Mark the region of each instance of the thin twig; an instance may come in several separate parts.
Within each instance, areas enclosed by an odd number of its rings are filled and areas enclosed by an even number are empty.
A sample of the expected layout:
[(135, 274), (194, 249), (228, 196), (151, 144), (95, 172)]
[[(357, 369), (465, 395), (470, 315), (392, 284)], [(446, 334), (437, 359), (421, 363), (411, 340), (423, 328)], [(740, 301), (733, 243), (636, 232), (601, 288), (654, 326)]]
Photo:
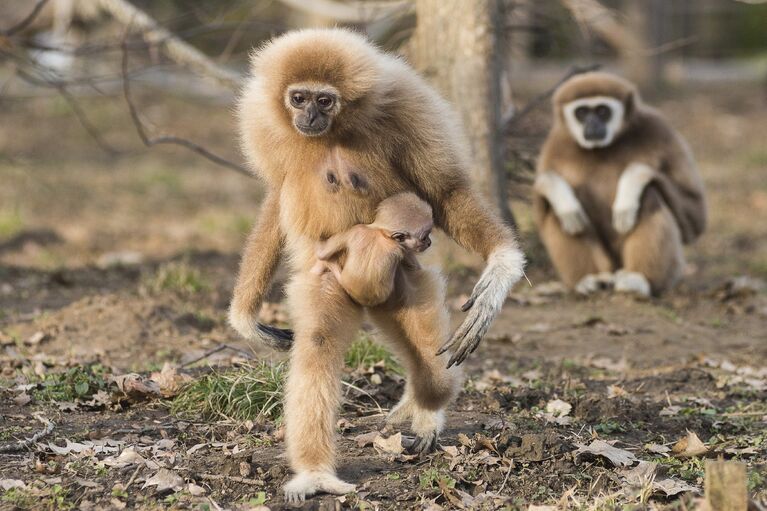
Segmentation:
[(123, 490), (127, 490), (132, 484), (135, 480), (140, 470), (144, 465), (143, 464), (139, 464), (135, 470)]
[(204, 480), (219, 481), (223, 480), (228, 481), (241, 483), (249, 485), (258, 486), (264, 486), (265, 484), (263, 480), (251, 479), (237, 476), (233, 476), (218, 474), (199, 474), (199, 477)]
[(119, 155), (119, 151), (106, 142), (100, 134), (98, 129), (92, 124), (78, 102), (63, 83), (51, 78), (43, 77), (38, 78), (31, 75), (19, 67), (16, 71), (18, 76), (28, 83), (39, 86), (49, 86), (55, 88), (58, 93), (67, 103), (78, 121), (88, 134), (102, 150), (111, 156)]
[(515, 128), (518, 123), (528, 115), (544, 101), (548, 100), (561, 85), (574, 76), (585, 73), (597, 70), (601, 67), (598, 63), (584, 66), (574, 66), (554, 85), (528, 102), (521, 110), (509, 113), (505, 115), (502, 121), (503, 133), (508, 134)]
[(31, 12), (17, 24), (7, 29), (0, 31), (3, 36), (10, 37), (23, 30), (35, 20), (48, 0), (38, 0)]
[(167, 144), (178, 145), (186, 148), (223, 167), (228, 168), (246, 176), (252, 177), (251, 171), (236, 163), (230, 161), (189, 140), (177, 136), (169, 135), (151, 138), (148, 134), (146, 128), (141, 120), (137, 109), (131, 97), (130, 84), (128, 65), (128, 52), (124, 41), (123, 43), (122, 62), (122, 78), (124, 98), (128, 106), (130, 115), (138, 135), (145, 146), (150, 147), (161, 144)]
[(208, 357), (220, 351), (227, 349), (238, 352), (238, 353), (242, 354), (248, 358), (253, 358), (251, 353), (250, 353), (245, 350), (223, 343), (219, 343), (217, 346), (207, 351), (201, 355), (190, 361), (184, 363), (180, 367), (187, 367)]
[(3, 453), (19, 451), (27, 448), (52, 432), (55, 426), (54, 423), (41, 415), (34, 415), (35, 418), (44, 425), (43, 429), (37, 432), (31, 437), (21, 440), (5, 446), (0, 447), (0, 453)]

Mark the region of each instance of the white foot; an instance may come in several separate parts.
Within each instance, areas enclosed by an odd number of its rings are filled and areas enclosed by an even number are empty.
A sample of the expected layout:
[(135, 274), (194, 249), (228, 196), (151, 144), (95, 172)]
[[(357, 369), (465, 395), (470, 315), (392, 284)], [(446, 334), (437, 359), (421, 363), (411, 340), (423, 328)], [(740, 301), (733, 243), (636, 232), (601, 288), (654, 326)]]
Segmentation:
[(576, 284), (575, 289), (576, 293), (583, 295), (588, 295), (599, 291), (611, 289), (614, 285), (614, 275), (608, 272), (601, 272), (597, 274), (590, 274), (586, 275)]
[(413, 413), (413, 418), (411, 426), (412, 432), (416, 435), (413, 444), (408, 449), (411, 453), (421, 455), (430, 453), (436, 450), (439, 435), (444, 427), (445, 415), (443, 410), (433, 411), (427, 410), (420, 408), (416, 408)]
[(320, 492), (338, 495), (342, 495), (356, 491), (356, 486), (341, 480), (333, 474), (328, 472), (322, 472), (306, 471), (297, 473), (284, 487), (285, 501), (290, 504), (300, 504), (308, 497)]
[(640, 273), (623, 270), (619, 270), (615, 275), (615, 292), (631, 293), (646, 297), (651, 295), (651, 287), (648, 281), (644, 275)]

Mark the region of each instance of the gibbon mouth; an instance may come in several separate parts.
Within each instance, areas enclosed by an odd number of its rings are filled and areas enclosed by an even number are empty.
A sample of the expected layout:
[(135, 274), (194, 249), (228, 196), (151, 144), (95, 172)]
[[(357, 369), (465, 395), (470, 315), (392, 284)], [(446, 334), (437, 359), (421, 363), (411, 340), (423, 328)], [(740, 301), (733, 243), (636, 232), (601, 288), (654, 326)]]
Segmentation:
[(320, 127), (315, 127), (304, 125), (299, 124), (295, 124), (295, 127), (303, 134), (309, 136), (319, 136), (323, 134), (328, 130), (329, 126), (327, 125)]

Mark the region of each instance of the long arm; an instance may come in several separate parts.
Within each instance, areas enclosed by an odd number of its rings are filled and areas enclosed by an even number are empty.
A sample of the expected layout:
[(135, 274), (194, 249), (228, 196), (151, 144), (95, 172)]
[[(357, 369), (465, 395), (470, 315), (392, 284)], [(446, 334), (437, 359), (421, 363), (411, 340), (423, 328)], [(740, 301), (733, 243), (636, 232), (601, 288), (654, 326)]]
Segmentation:
[(241, 259), (240, 268), (229, 312), (229, 321), (232, 327), (244, 337), (250, 339), (258, 339), (268, 345), (280, 350), (290, 349), (293, 337), (292, 331), (258, 323), (257, 318), (264, 298), (279, 263), (284, 245), (284, 236), (279, 227), (279, 188), (272, 188), (267, 195), (261, 207), (258, 221), (249, 236)]
[(571, 186), (558, 174), (552, 171), (543, 171), (538, 173), (534, 185), (534, 191), (544, 198), (552, 209), (559, 220), (563, 230), (569, 234), (574, 235), (581, 233), (589, 224), (589, 220)]
[(402, 165), (412, 181), (433, 208), (435, 223), (464, 248), (480, 254), (486, 259), (487, 265), (468, 300), (461, 309), (468, 312), (464, 321), (451, 338), (438, 352), (453, 351), (447, 367), (462, 363), (468, 355), (476, 349), (492, 322), (498, 314), (511, 288), (523, 275), (524, 259), (511, 228), (502, 222), (498, 216), (484, 206), (480, 198), (471, 188), (464, 164), (449, 143), (440, 144), (438, 137), (429, 144), (420, 144), (429, 153), (412, 156)]
[(327, 261), (331, 259), (346, 248), (349, 235), (349, 231), (345, 231), (318, 243), (316, 254), (317, 258), (322, 261)]

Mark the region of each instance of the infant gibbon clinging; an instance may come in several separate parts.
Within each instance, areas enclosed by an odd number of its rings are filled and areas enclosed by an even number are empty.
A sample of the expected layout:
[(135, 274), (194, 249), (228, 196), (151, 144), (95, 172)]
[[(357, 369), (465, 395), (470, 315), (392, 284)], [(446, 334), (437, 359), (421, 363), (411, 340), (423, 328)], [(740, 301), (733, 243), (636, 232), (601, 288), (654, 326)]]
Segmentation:
[(319, 275), (329, 269), (344, 289), (354, 301), (363, 306), (374, 306), (385, 302), (393, 291), (396, 272), (401, 263), (413, 268), (419, 267), (414, 255), (424, 251), (431, 245), (430, 234), (433, 227), (432, 211), (430, 206), (413, 193), (400, 193), (382, 201), (377, 208), (374, 222), (370, 224), (357, 224), (350, 229), (318, 243), (317, 252), (318, 261), (312, 272)]

